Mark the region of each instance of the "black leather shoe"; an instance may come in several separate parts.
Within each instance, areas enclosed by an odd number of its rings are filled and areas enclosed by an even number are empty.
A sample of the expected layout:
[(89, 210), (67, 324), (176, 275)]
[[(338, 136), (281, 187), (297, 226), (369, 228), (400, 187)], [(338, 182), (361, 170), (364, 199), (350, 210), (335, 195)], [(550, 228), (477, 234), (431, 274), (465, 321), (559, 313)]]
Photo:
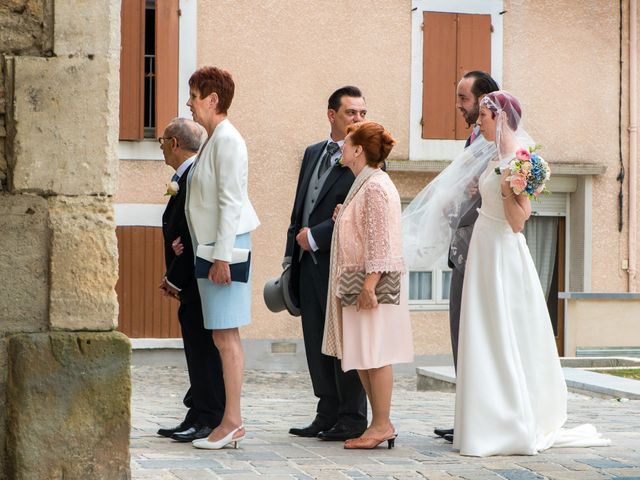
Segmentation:
[(292, 428), (289, 430), (289, 434), (298, 436), (303, 437), (317, 437), (321, 431), (330, 429), (332, 425), (322, 425), (314, 421), (309, 425), (305, 427), (299, 428)]
[(171, 438), (179, 442), (191, 442), (194, 440), (204, 438), (209, 436), (213, 429), (212, 427), (201, 425), (194, 425), (188, 429), (181, 432), (177, 432), (172, 435)]
[(160, 428), (157, 432), (158, 435), (170, 438), (174, 433), (181, 432), (190, 428), (190, 425), (185, 422), (182, 422), (182, 423), (172, 428)]
[(442, 438), (448, 442), (453, 443), (454, 437), (454, 435), (450, 434), (445, 434)]
[(320, 439), (328, 441), (343, 441), (354, 438), (358, 438), (364, 433), (365, 429), (360, 429), (342, 424), (338, 423), (331, 428), (331, 429), (319, 432), (317, 436)]
[(434, 429), (434, 434), (440, 437), (444, 437), (446, 435), (452, 435), (454, 434), (454, 430), (453, 428), (449, 429), (441, 429), (438, 428)]

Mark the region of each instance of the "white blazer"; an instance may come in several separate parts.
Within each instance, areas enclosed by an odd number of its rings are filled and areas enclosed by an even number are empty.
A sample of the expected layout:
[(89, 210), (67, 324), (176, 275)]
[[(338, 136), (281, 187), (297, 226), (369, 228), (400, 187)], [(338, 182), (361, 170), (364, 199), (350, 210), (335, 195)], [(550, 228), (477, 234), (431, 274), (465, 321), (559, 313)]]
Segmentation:
[(256, 229), (260, 223), (256, 213), (249, 200), (247, 191), (248, 169), (248, 160), (246, 144), (240, 134), (227, 118), (217, 125), (210, 139), (201, 150), (192, 168), (191, 181), (188, 186), (185, 208), (185, 213), (198, 245), (215, 243), (212, 261), (215, 259), (230, 262), (236, 235), (250, 232)]

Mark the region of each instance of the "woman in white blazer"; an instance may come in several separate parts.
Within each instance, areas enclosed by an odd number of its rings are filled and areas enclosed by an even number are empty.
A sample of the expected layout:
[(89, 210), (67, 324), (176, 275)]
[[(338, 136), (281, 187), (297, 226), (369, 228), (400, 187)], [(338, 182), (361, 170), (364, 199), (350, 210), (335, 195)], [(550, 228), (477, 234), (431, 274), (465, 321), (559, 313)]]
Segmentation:
[[(226, 117), (234, 92), (234, 82), (229, 72), (216, 67), (206, 66), (196, 71), (189, 80), (190, 97), (187, 103), (195, 120), (207, 130), (208, 138), (189, 173), (185, 211), (194, 247), (199, 257), (205, 256), (212, 264), (203, 271), (207, 278), (197, 278), (202, 305), (205, 328), (213, 330), (213, 340), (221, 355), (226, 397), (225, 411), (220, 425), (213, 430), (208, 438), (194, 440), (193, 445), (198, 448), (219, 449), (230, 443), (236, 444), (245, 436), (240, 407), (244, 360), (238, 327), (251, 323), (251, 277), (246, 282), (232, 281), (230, 263), (234, 263), (237, 252), (244, 253), (251, 248), (250, 234), (260, 223), (248, 197), (247, 190), (248, 164), (247, 149), (243, 138)], [(197, 266), (202, 259), (196, 258)]]

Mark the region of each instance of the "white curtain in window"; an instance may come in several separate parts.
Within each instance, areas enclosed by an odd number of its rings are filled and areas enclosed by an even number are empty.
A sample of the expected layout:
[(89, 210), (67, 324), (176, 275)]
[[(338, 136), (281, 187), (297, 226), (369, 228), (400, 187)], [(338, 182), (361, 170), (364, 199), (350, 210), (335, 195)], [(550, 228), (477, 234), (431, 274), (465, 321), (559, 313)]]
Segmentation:
[(433, 296), (432, 293), (433, 289), (432, 282), (433, 272), (421, 272), (411, 271), (409, 277), (409, 300), (432, 300)]
[(523, 233), (525, 237), (541, 282), (542, 289), (548, 299), (551, 282), (554, 272), (554, 268), (556, 253), (558, 221), (558, 217), (543, 217), (531, 216), (527, 222)]

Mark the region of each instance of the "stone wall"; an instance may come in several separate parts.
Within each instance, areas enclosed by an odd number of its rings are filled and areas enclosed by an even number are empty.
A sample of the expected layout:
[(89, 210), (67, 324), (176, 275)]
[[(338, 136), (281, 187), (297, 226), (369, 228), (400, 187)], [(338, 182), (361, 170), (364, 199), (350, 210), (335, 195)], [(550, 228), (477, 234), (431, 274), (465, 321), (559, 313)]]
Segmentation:
[[(0, 233), (0, 275), (4, 289), (0, 301), (0, 479), (46, 479), (129, 478), (128, 452), (130, 379), (129, 368), (130, 345), (127, 338), (115, 332), (118, 308), (114, 289), (117, 278), (117, 249), (112, 201), (117, 182), (118, 89), (120, 0), (84, 2), (81, 9), (73, 0), (10, 0), (0, 3)], [(53, 436), (65, 431), (65, 441), (60, 442)]]

